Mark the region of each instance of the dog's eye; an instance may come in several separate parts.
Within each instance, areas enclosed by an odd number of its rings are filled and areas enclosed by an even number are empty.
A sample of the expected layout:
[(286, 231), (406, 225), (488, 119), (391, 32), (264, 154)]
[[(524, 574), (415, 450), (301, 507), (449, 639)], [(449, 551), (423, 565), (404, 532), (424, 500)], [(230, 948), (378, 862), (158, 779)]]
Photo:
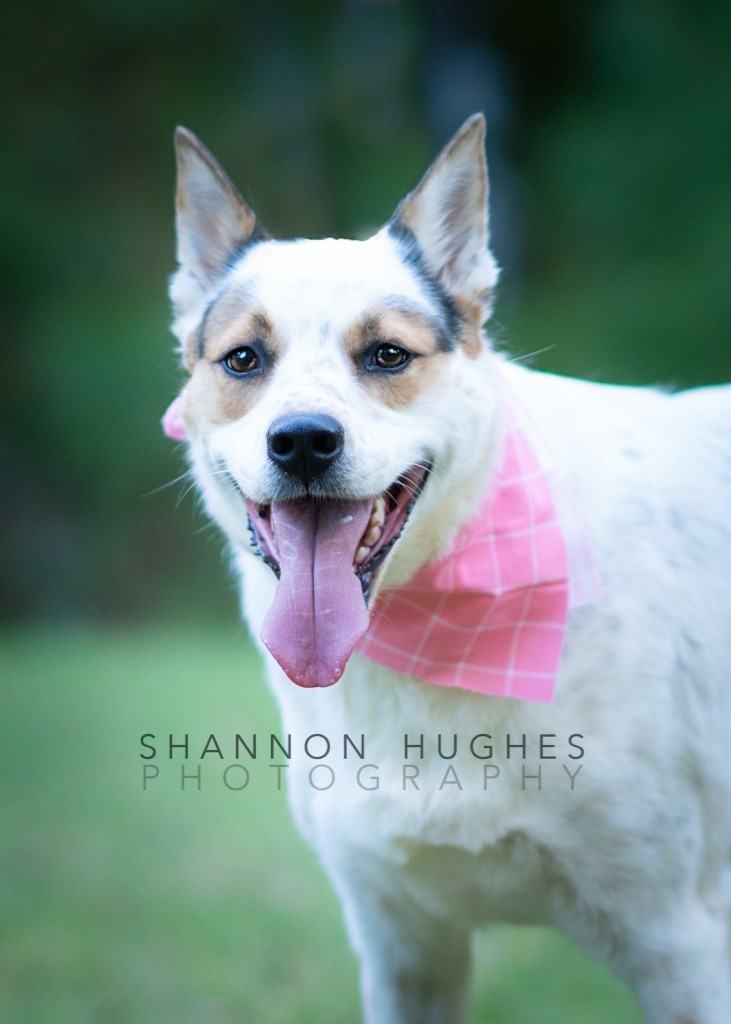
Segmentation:
[(259, 368), (260, 363), (259, 358), (254, 349), (249, 346), (242, 346), (232, 351), (225, 356), (222, 362), (227, 370), (233, 374), (238, 376), (247, 374)]
[(411, 353), (400, 347), (389, 343), (385, 343), (379, 345), (372, 354), (372, 366), (386, 370), (393, 370), (398, 369), (406, 365), (411, 359)]

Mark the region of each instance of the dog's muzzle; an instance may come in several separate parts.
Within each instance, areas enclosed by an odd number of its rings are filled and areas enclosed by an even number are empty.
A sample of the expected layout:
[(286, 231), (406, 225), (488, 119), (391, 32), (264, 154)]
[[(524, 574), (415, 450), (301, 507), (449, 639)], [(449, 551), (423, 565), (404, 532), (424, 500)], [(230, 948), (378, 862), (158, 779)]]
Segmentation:
[(275, 598), (262, 626), (262, 640), (291, 680), (302, 686), (328, 686), (338, 680), (357, 642), (369, 625), (368, 603), (374, 579), (399, 537), (430, 471), (428, 463), (418, 463), (404, 470), (381, 494), (357, 498), (327, 483), (344, 449), (344, 430), (337, 420), (325, 414), (301, 414), (281, 417), (273, 422), (266, 437), (269, 461), (298, 485), (298, 497), (273, 499), (268, 505), (245, 500), (255, 548), (279, 578)]

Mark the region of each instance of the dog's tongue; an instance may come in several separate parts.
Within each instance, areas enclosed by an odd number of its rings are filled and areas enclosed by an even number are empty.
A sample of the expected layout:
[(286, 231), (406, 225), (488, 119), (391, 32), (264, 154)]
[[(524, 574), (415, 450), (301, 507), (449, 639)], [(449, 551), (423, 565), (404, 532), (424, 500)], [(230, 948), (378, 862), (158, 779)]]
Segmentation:
[(271, 505), (271, 525), (281, 572), (274, 601), (263, 624), (261, 638), (275, 659), (293, 682), (306, 687), (329, 686), (339, 679), (358, 639), (368, 627), (369, 617), (360, 582), (354, 570), (354, 557), (370, 517), (372, 500), (361, 501), (284, 503)]

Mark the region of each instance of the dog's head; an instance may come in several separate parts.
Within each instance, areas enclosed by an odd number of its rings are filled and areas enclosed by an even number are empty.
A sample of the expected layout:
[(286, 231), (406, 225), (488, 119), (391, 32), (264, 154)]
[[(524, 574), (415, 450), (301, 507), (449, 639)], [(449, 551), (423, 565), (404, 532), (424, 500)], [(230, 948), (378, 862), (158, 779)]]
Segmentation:
[(469, 119), (381, 231), (366, 240), (271, 240), (212, 156), (188, 130), (176, 132), (178, 167), (177, 218), (179, 268), (171, 285), (177, 335), (190, 378), (168, 417), (175, 433), (189, 437), (193, 465), (209, 509), (237, 547), (257, 550), (280, 580), (261, 637), (292, 681), (307, 687), (335, 683), (368, 623), (368, 606), (382, 581), (400, 582), (445, 548), (461, 524), (462, 502), (469, 502), (478, 459), (485, 456), (493, 398), (487, 386), (481, 327), (489, 311), (498, 270), (487, 249), (487, 183), (482, 116)]

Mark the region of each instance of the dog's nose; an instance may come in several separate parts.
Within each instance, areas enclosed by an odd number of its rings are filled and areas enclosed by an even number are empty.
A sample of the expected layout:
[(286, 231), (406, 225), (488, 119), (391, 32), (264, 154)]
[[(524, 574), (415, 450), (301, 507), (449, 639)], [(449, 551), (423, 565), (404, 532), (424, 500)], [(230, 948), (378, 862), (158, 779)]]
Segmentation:
[(282, 416), (273, 422), (267, 434), (268, 455), (272, 462), (285, 472), (297, 478), (306, 486), (330, 467), (343, 449), (344, 430), (337, 420), (327, 414), (300, 414)]

